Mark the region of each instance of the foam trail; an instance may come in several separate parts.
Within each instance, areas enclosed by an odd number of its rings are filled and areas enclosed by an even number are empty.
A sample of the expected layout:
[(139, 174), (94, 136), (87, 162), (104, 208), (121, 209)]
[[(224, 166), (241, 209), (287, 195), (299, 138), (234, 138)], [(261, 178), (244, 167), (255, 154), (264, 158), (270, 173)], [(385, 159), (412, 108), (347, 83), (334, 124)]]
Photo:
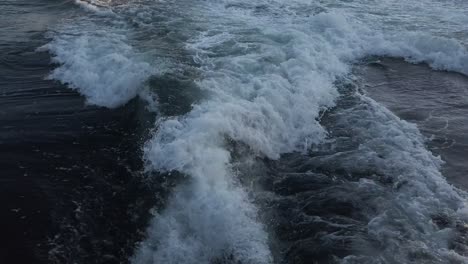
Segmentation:
[[(149, 169), (166, 172), (179, 171), (192, 177), (191, 183), (176, 189), (165, 210), (156, 216), (148, 232), (148, 239), (144, 241), (133, 259), (134, 263), (205, 263), (225, 257), (224, 253), (229, 252), (234, 260), (244, 263), (269, 263), (271, 259), (267, 244), (267, 238), (255, 216), (254, 210), (242, 190), (236, 185), (229, 167), (230, 159), (226, 139), (230, 139), (247, 145), (255, 155), (276, 159), (284, 152), (305, 151), (325, 138), (326, 133), (317, 120), (321, 111), (332, 106), (338, 94), (333, 83), (350, 72), (350, 64), (368, 55), (386, 55), (403, 57), (415, 62), (426, 62), (435, 68), (466, 72), (466, 64), (456, 56), (466, 56), (466, 50), (447, 39), (457, 51), (444, 50), (446, 46), (440, 45), (426, 46), (421, 44), (426, 40), (424, 36), (416, 35), (412, 38), (387, 37), (364, 26), (339, 13), (324, 13), (312, 17), (304, 24), (291, 23), (289, 19), (272, 21), (244, 10), (232, 10), (223, 6), (213, 5), (209, 11), (217, 14), (219, 28), (206, 31), (190, 42), (188, 48), (193, 50), (204, 74), (198, 85), (210, 94), (210, 99), (198, 105), (186, 116), (161, 123), (155, 136), (146, 146), (145, 151)], [(212, 56), (214, 50), (223, 50), (225, 55)], [(251, 35), (243, 36), (236, 32), (254, 35), (256, 41), (252, 41)], [(448, 186), (449, 197), (456, 196)], [(233, 210), (221, 208), (220, 203)], [(251, 43), (242, 43), (246, 37)], [(449, 60), (443, 56), (455, 56)], [(440, 38), (430, 38), (436, 42)]]

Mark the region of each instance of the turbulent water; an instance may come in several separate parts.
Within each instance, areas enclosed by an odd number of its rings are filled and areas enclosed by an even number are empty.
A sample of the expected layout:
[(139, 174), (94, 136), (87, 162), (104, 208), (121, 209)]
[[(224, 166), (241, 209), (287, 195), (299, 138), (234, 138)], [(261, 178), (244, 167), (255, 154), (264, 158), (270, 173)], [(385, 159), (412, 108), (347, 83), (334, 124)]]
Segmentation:
[[(459, 0), (355, 1), (313, 0), (77, 0), (43, 3), (54, 19), (40, 30), (43, 39), (34, 45), (33, 53), (50, 55), (53, 66), (44, 76), (47, 82), (60, 83), (86, 97), (86, 105), (114, 109), (141, 107), (136, 118), (150, 124), (138, 127), (137, 135), (123, 134), (120, 138), (133, 147), (126, 155), (143, 162), (136, 178), (144, 183), (143, 191), (130, 192), (135, 215), (152, 207), (149, 220), (130, 221), (132, 227), (119, 231), (120, 224), (110, 232), (122, 232), (123, 236), (111, 235), (127, 242), (91, 247), (69, 245), (86, 243), (80, 238), (87, 228), (70, 228), (93, 216), (80, 213), (82, 218), (63, 224), (56, 233), (72, 232), (50, 239), (49, 261), (56, 263), (253, 263), (468, 263), (468, 198), (463, 185), (465, 142), (455, 152), (440, 151), (434, 138), (441, 129), (423, 125), (431, 118), (409, 118), (400, 111), (401, 107), (423, 113), (439, 106), (424, 106), (423, 95), (401, 92), (377, 93), (385, 75), (397, 81), (414, 75), (404, 70), (395, 75), (385, 58), (404, 59), (393, 65), (411, 70), (409, 63), (424, 63), (430, 67), (416, 65), (422, 75), (432, 72), (460, 79), (460, 88), (444, 99), (452, 103), (453, 115), (463, 116), (467, 108), (468, 42), (468, 2)], [(455, 187), (446, 180), (445, 158), (458, 174)], [(106, 247), (115, 247), (127, 243), (118, 256), (104, 253)], [(446, 144), (452, 136), (466, 142), (465, 134), (452, 132), (440, 146)], [(17, 33), (4, 40), (21, 39)], [(461, 116), (458, 127), (465, 132)], [(417, 88), (424, 94), (425, 86)]]

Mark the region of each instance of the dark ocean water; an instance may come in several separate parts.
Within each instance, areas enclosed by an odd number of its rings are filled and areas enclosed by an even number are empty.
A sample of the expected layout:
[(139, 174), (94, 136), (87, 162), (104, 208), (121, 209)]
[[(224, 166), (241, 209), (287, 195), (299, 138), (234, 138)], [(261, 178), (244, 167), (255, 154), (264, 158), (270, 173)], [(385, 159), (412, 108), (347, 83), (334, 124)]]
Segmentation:
[(1, 170), (0, 189), (2, 238), (0, 244), (0, 263), (106, 263), (115, 263), (117, 259), (126, 259), (131, 252), (140, 227), (144, 225), (142, 219), (154, 204), (147, 185), (140, 180), (142, 167), (139, 144), (144, 140), (148, 124), (153, 121), (151, 116), (145, 116), (144, 106), (136, 100), (121, 108), (112, 110), (86, 105), (83, 97), (55, 81), (44, 79), (54, 67), (48, 53), (35, 51), (38, 47), (47, 43), (45, 31), (75, 5), (69, 1), (3, 1), (0, 5), (1, 45), (0, 74), (0, 125), (0, 164)]
[[(0, 224), (3, 236), (0, 240), (0, 263), (306, 263), (468, 263), (468, 215), (466, 191), (468, 187), (468, 59), (464, 6), (463, 2), (425, 0), (424, 10), (416, 0), (402, 3), (387, 0), (370, 8), (365, 1), (323, 1), (315, 4), (304, 1), (88, 1), (16, 0), (0, 2)], [(433, 18), (440, 20), (439, 26), (427, 26)]]

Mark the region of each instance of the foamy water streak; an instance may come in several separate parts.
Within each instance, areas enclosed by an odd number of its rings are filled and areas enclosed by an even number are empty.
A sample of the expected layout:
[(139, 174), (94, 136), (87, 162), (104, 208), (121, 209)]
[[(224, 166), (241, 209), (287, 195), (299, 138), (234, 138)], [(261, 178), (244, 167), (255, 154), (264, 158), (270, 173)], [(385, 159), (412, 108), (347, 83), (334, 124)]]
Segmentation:
[[(459, 235), (456, 226), (452, 223), (467, 221), (465, 195), (446, 182), (440, 171), (443, 161), (425, 148), (425, 140), (415, 125), (403, 121), (373, 100), (361, 95), (362, 103), (337, 114), (336, 127), (353, 127), (351, 133), (360, 144), (358, 151), (342, 151), (323, 159), (318, 158), (316, 163), (327, 166), (335, 164), (335, 168), (358, 174), (375, 173), (370, 178), (358, 182), (368, 188), (382, 188), (381, 179), (390, 179), (393, 186), (389, 189), (392, 195), (384, 194), (387, 190), (381, 189), (382, 194), (378, 195), (363, 208), (373, 207), (376, 212), (370, 215), (366, 228), (368, 238), (380, 246), (371, 245), (372, 249), (371, 256), (356, 255), (346, 257), (343, 263), (367, 263), (377, 255), (382, 259), (377, 263), (408, 262), (411, 256), (420, 255), (425, 257), (413, 257), (422, 263), (444, 263), (448, 262), (465, 263), (468, 259), (454, 251), (450, 244)], [(438, 216), (446, 217), (451, 224), (441, 228), (434, 218)]]
[[(223, 26), (209, 30), (188, 44), (193, 49), (204, 73), (203, 79), (198, 82), (199, 86), (211, 93), (211, 98), (206, 102), (196, 106), (189, 114), (176, 120), (170, 120), (161, 124), (155, 137), (146, 146), (146, 157), (152, 169), (160, 171), (177, 170), (193, 176), (193, 182), (181, 189), (177, 189), (166, 210), (156, 217), (150, 231), (149, 238), (137, 254), (136, 264), (175, 260), (184, 263), (207, 263), (219, 257), (220, 251), (211, 251), (213, 245), (200, 238), (222, 236), (224, 247), (243, 263), (266, 263), (270, 261), (269, 257), (251, 262), (254, 256), (269, 256), (265, 253), (249, 255), (254, 252), (236, 252), (236, 248), (247, 248), (249, 243), (257, 243), (255, 248), (267, 249), (266, 238), (253, 240), (244, 230), (226, 226), (212, 230), (203, 228), (207, 225), (218, 227), (225, 218), (239, 219), (243, 224), (258, 230), (259, 225), (245, 208), (251, 208), (248, 203), (231, 195), (240, 191), (225, 183), (232, 175), (227, 165), (230, 161), (225, 139), (229, 138), (248, 145), (255, 154), (275, 159), (282, 153), (307, 150), (311, 145), (320, 143), (327, 134), (317, 121), (320, 110), (332, 106), (337, 94), (334, 84), (338, 77), (346, 75), (349, 71), (349, 64), (367, 55), (384, 55), (404, 57), (413, 62), (425, 61), (435, 68), (467, 72), (463, 59), (467, 54), (463, 47), (450, 40), (429, 37), (423, 34), (408, 34), (409, 37), (385, 36), (351, 20), (342, 14), (320, 14), (310, 18), (305, 24), (296, 24), (278, 17), (276, 22), (254, 15), (245, 9), (237, 10), (221, 6), (216, 11), (219, 16), (239, 20), (231, 21), (222, 20), (215, 24)], [(205, 215), (216, 215), (216, 203), (220, 200), (234, 204), (240, 210), (224, 211), (222, 217), (211, 217), (206, 220)], [(212, 56), (215, 50), (225, 51), (227, 56)], [(447, 185), (450, 198), (458, 195)], [(214, 186), (202, 193), (200, 186)], [(221, 199), (217, 194), (220, 190), (227, 195)], [(180, 258), (181, 250), (191, 258)], [(434, 179), (445, 183), (438, 173)], [(239, 35), (238, 31), (255, 35)], [(249, 39), (248, 43), (241, 42), (243, 38)], [(426, 45), (428, 40), (437, 45)], [(444, 49), (448, 43), (452, 47)], [(424, 202), (428, 207), (432, 202)], [(176, 233), (176, 237), (169, 235)]]

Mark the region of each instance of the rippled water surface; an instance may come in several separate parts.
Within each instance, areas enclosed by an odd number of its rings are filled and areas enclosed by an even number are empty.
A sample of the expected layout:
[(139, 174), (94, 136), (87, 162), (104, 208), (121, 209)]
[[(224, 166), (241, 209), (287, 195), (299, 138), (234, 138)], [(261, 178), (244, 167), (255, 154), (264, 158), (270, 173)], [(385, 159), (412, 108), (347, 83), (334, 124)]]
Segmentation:
[(457, 0), (391, 1), (286, 1), (110, 0), (40, 1), (18, 0), (0, 2), (0, 223), (4, 230), (0, 245), (0, 263), (256, 263), (468, 263), (467, 165), (468, 143), (467, 135), (468, 55), (468, 4)]

